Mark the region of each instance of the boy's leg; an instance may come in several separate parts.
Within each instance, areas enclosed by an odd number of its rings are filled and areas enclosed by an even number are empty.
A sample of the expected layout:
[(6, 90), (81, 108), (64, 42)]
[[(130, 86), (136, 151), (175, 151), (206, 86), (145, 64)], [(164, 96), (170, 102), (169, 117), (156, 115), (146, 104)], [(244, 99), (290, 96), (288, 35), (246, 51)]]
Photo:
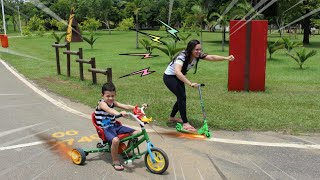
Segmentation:
[(118, 137), (114, 137), (112, 140), (111, 149), (111, 153), (113, 164), (113, 168), (114, 166), (115, 170), (123, 170), (124, 168), (120, 163), (118, 156), (118, 152), (119, 144), (120, 141)]
[[(116, 126), (117, 132), (117, 134), (127, 134), (134, 135), (139, 133), (139, 132), (131, 128), (124, 126)], [(129, 151), (125, 156), (124, 158), (131, 158), (132, 155)], [(128, 146), (130, 145), (131, 141), (130, 139), (128, 142)]]
[(109, 143), (111, 143), (111, 148), (112, 166), (113, 166), (115, 170), (119, 171), (124, 170), (123, 166), (121, 165), (118, 157), (118, 153), (119, 143), (120, 141), (116, 134), (116, 129), (113, 127), (109, 127), (104, 130), (106, 138)]

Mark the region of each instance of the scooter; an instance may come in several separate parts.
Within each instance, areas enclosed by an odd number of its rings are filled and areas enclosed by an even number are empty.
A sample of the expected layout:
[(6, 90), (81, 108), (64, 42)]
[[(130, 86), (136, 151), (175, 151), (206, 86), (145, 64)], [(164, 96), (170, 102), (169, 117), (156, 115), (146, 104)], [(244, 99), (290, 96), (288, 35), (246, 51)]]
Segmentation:
[(206, 117), (206, 113), (204, 109), (204, 103), (202, 98), (201, 87), (201, 86), (205, 86), (205, 84), (201, 84), (198, 86), (198, 90), (200, 98), (200, 102), (203, 115), (203, 126), (197, 131), (196, 132), (190, 131), (183, 129), (183, 127), (181, 123), (177, 123), (176, 128), (176, 129), (178, 132), (187, 133), (193, 134), (204, 135), (208, 138), (211, 138), (211, 132), (210, 134), (209, 130)]

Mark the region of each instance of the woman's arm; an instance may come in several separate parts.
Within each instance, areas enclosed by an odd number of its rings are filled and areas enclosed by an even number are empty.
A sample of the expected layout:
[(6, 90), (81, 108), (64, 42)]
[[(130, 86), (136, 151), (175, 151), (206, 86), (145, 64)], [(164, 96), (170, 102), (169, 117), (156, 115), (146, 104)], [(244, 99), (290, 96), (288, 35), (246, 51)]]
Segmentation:
[(192, 86), (190, 87), (195, 87), (193, 86), (197, 85), (197, 83), (193, 83), (189, 80), (187, 79), (185, 75), (183, 75), (181, 71), (182, 69), (182, 65), (178, 64), (175, 64), (175, 73), (178, 79), (185, 83), (186, 84)]
[(212, 55), (207, 55), (204, 59), (204, 60), (211, 61), (220, 61), (224, 60), (233, 61), (235, 59), (233, 55), (227, 56)]

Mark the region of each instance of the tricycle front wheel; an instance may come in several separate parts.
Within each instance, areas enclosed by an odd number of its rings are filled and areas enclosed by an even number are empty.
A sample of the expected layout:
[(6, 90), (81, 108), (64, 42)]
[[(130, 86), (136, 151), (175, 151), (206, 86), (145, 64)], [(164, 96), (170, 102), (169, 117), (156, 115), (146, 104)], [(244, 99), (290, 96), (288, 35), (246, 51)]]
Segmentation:
[(168, 157), (164, 151), (158, 148), (151, 148), (151, 152), (155, 160), (155, 162), (153, 162), (149, 153), (146, 154), (144, 159), (146, 167), (147, 167), (149, 171), (156, 174), (160, 174), (164, 173), (167, 169), (169, 165), (169, 161)]

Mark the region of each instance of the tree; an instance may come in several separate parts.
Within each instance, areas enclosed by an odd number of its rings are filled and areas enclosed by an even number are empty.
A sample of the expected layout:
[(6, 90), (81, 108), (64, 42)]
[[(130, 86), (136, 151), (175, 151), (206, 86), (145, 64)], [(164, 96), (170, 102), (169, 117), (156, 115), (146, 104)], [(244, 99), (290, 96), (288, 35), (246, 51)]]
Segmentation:
[(176, 46), (176, 42), (171, 38), (166, 40), (161, 40), (161, 42), (165, 45), (163, 46), (155, 45), (151, 47), (158, 49), (164, 53), (169, 57), (170, 61), (172, 60), (175, 55), (179, 52), (185, 48), (177, 48)]
[(301, 50), (296, 52), (296, 55), (291, 55), (293, 54), (287, 53), (287, 54), (296, 61), (299, 65), (300, 69), (303, 69), (303, 65), (305, 61), (313, 56), (314, 56), (318, 53), (317, 52), (316, 50), (312, 50), (308, 52), (307, 53), (306, 48), (302, 48)]
[(290, 38), (284, 37), (286, 38), (282, 38), (285, 50), (286, 49), (290, 54), (290, 52), (293, 48), (302, 46), (302, 43), (300, 42), (294, 42), (289, 39)]
[(191, 10), (192, 10), (194, 21), (195, 19), (195, 24), (199, 25), (200, 29), (200, 40), (201, 44), (203, 44), (202, 41), (203, 41), (202, 34), (202, 30), (204, 23), (207, 23), (208, 22), (207, 19), (208, 12), (207, 9), (205, 9), (198, 5), (193, 5), (195, 6), (192, 6)]
[(284, 48), (284, 44), (283, 41), (278, 40), (275, 42), (268, 42), (268, 49), (269, 55), (269, 59), (272, 59), (272, 54), (278, 50), (282, 49)]
[(212, 28), (215, 28), (216, 25), (220, 25), (222, 28), (222, 51), (224, 51), (224, 46), (226, 38), (226, 28), (229, 24), (230, 19), (230, 15), (228, 14), (224, 14), (225, 8), (226, 10), (226, 5), (222, 5), (218, 10), (218, 12), (214, 12), (210, 14), (209, 18), (210, 22), (209, 24), (211, 24)]
[(133, 13), (135, 18), (135, 22), (136, 36), (136, 47), (138, 50), (139, 46), (139, 40), (138, 42), (139, 36), (138, 38), (139, 34), (138, 32), (139, 30), (139, 14), (141, 11), (142, 13), (146, 4), (145, 0), (133, 0), (133, 2), (129, 2), (126, 7), (128, 13)]

